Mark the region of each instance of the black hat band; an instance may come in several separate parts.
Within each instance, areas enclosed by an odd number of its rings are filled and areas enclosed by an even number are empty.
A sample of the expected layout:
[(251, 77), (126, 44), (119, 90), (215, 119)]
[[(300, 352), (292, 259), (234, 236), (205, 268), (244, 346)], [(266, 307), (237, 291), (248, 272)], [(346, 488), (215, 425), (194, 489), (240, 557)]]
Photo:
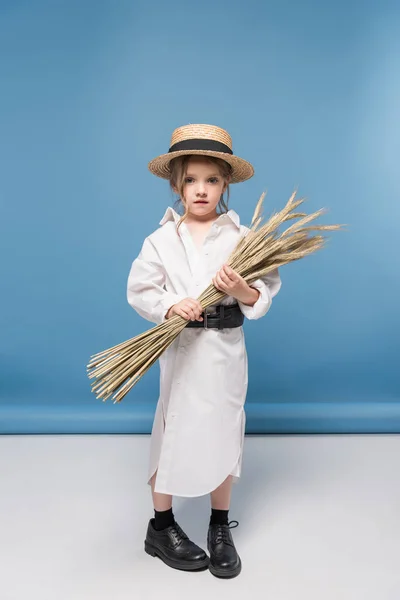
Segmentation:
[(232, 150), (226, 145), (218, 141), (209, 139), (190, 139), (175, 143), (169, 149), (169, 153), (179, 151), (193, 150), (208, 151), (227, 153), (233, 155)]

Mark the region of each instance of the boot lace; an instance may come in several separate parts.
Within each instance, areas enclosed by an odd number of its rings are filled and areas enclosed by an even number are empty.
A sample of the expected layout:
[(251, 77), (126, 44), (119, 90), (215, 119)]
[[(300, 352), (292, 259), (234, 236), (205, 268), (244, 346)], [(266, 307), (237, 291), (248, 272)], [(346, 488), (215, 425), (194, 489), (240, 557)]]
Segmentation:
[(175, 547), (179, 546), (182, 542), (183, 540), (188, 539), (188, 537), (181, 528), (178, 524), (179, 523), (175, 522), (170, 531), (170, 535), (172, 540), (173, 540), (173, 546)]
[(239, 522), (234, 520), (230, 522), (226, 525), (221, 525), (216, 529), (215, 540), (215, 544), (222, 543), (232, 545), (232, 540), (230, 530), (239, 526)]

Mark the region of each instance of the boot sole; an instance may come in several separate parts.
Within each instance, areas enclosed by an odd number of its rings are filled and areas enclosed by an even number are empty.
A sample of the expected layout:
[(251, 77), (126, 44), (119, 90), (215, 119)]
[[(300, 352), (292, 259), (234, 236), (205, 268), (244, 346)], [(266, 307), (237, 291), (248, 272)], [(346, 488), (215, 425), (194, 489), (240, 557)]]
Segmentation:
[(162, 561), (170, 567), (180, 570), (189, 571), (198, 571), (206, 569), (209, 565), (209, 558), (207, 557), (202, 561), (198, 561), (194, 563), (190, 563), (183, 561), (179, 561), (173, 560), (163, 554), (159, 549), (145, 541), (144, 546), (145, 552), (151, 556), (160, 558)]
[(228, 579), (233, 578), (239, 575), (241, 571), (242, 566), (240, 558), (239, 559), (239, 564), (235, 569), (228, 571), (224, 569), (219, 569), (209, 564), (209, 569), (212, 574), (213, 575), (218, 578)]

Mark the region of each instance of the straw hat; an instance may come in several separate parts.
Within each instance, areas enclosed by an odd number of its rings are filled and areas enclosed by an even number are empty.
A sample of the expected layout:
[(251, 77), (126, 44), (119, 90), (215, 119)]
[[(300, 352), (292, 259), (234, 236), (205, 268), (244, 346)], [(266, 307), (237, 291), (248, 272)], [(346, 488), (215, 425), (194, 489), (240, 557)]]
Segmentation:
[(223, 129), (216, 126), (204, 124), (190, 124), (175, 129), (172, 135), (170, 146), (168, 153), (161, 155), (149, 162), (148, 167), (152, 173), (159, 177), (170, 179), (170, 174), (169, 163), (173, 158), (184, 155), (202, 155), (216, 157), (222, 159), (231, 165), (232, 169), (232, 176), (231, 183), (235, 183), (247, 180), (253, 176), (254, 170), (251, 164), (243, 159), (234, 155), (232, 151), (232, 140), (228, 132)]

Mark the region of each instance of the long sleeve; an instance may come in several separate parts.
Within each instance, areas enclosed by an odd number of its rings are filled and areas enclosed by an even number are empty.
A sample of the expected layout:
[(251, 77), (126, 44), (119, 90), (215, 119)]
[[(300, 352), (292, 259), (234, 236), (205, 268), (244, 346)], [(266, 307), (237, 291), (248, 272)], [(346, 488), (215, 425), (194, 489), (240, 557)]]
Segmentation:
[(160, 257), (156, 249), (148, 237), (146, 238), (141, 249), (139, 256), (133, 261), (128, 278), (127, 287), (127, 298), (128, 302), (136, 311), (141, 316), (149, 321), (158, 324), (165, 322), (165, 316), (171, 306), (183, 299), (183, 297), (166, 291), (164, 287), (165, 283), (165, 271)]
[(254, 306), (249, 306), (239, 302), (239, 305), (244, 315), (247, 319), (258, 319), (264, 316), (270, 308), (272, 303), (272, 299), (279, 291), (281, 287), (281, 280), (279, 274), (278, 269), (275, 269), (262, 278), (258, 279), (251, 284), (252, 287), (260, 291), (260, 295)]

